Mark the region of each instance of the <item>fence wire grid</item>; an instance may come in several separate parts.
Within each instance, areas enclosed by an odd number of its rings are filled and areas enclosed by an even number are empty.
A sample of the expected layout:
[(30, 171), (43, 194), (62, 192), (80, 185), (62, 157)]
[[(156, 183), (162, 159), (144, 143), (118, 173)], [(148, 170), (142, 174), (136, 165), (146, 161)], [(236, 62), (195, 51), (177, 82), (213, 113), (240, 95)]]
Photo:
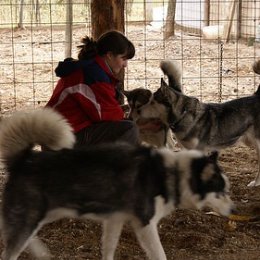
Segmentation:
[[(136, 48), (136, 55), (129, 63), (125, 73), (125, 89), (131, 89), (141, 87), (156, 90), (160, 85), (160, 79), (163, 75), (159, 67), (160, 61), (166, 59), (177, 60), (182, 71), (182, 81), (185, 94), (196, 96), (206, 102), (219, 102), (251, 94), (255, 91), (259, 83), (259, 77), (252, 71), (252, 63), (259, 58), (260, 26), (260, 1), (232, 0), (181, 0), (171, 1), (159, 0), (153, 1), (125, 0), (125, 34), (134, 44)], [(57, 80), (54, 70), (60, 60), (65, 59), (66, 35), (66, 12), (68, 5), (72, 3), (73, 12), (72, 21), (72, 45), (71, 56), (77, 58), (77, 46), (84, 35), (91, 35), (91, 13), (90, 8), (91, 0), (2, 0), (0, 4), (0, 56), (1, 60), (0, 69), (0, 110), (3, 115), (22, 109), (31, 109), (44, 106), (50, 97)], [(169, 5), (175, 3), (174, 17), (168, 15)], [(167, 25), (174, 23), (174, 33), (169, 33)]]

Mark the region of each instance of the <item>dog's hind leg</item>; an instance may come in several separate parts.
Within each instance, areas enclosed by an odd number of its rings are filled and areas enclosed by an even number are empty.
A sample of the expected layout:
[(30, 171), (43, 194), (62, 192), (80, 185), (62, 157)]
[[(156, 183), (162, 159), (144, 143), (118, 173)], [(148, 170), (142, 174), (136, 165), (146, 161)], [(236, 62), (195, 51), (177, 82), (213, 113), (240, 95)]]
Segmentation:
[(5, 246), (5, 248), (2, 254), (2, 260), (16, 260), (22, 252), (30, 242), (30, 240), (37, 231), (37, 230), (32, 229), (32, 227), (26, 227), (26, 223), (24, 227), (17, 227), (17, 225), (11, 225), (11, 222), (6, 229), (6, 225), (3, 225), (3, 238)]
[(156, 221), (151, 220), (149, 224), (143, 227), (142, 227), (138, 221), (132, 221), (132, 225), (133, 227), (138, 240), (141, 246), (145, 251), (147, 255), (150, 260), (165, 260), (167, 259), (158, 234), (157, 223)]
[(119, 214), (115, 214), (103, 221), (103, 225), (102, 246), (102, 260), (112, 260), (114, 259), (114, 255), (118, 242), (121, 232), (124, 223), (124, 219), (121, 214), (120, 216)]
[(252, 181), (246, 186), (250, 187), (259, 186), (260, 184), (260, 140), (256, 140), (255, 146), (256, 148), (257, 153), (258, 165), (258, 172), (256, 177), (255, 180)]
[[(29, 202), (19, 200), (18, 193), (15, 198), (15, 190), (13, 190), (13, 194), (9, 193), (11, 190), (10, 185), (6, 184), (9, 190), (5, 190), (5, 199), (2, 211), (2, 236), (5, 247), (2, 257), (3, 260), (16, 260), (26, 247), (31, 243), (31, 239), (35, 236), (42, 225), (41, 223), (43, 212), (36, 207), (28, 207)], [(32, 241), (32, 247), (37, 244)], [(23, 195), (25, 196), (25, 191)]]

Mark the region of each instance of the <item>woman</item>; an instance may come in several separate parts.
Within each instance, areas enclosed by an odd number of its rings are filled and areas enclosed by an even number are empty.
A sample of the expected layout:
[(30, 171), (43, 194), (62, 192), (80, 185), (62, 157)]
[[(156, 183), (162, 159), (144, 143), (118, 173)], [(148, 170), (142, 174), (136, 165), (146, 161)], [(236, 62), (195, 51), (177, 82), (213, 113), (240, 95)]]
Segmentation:
[(135, 47), (123, 34), (117, 31), (110, 31), (105, 33), (96, 41), (87, 36), (81, 40), (82, 44), (79, 48), (78, 60), (69, 58), (59, 63), (55, 71), (57, 76), (60, 77), (52, 96), (47, 105), (59, 111), (69, 122), (73, 128), (77, 139), (76, 144), (77, 146), (101, 143), (102, 142), (112, 142), (117, 140), (130, 142), (135, 144), (139, 142), (139, 134), (138, 129), (134, 122), (128, 120), (124, 120), (124, 113), (117, 99), (117, 86), (119, 82), (116, 77), (122, 69), (126, 67), (128, 59), (134, 58), (135, 52)]

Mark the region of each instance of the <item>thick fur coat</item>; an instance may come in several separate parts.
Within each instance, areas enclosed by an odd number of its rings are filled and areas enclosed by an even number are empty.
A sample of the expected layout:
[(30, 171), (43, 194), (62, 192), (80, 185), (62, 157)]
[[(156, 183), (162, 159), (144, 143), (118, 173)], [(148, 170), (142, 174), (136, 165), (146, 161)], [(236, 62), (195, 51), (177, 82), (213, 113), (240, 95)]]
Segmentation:
[[(160, 241), (157, 228), (158, 221), (177, 207), (199, 209), (208, 206), (223, 215), (229, 215), (233, 208), (233, 204), (228, 194), (229, 183), (217, 163), (217, 153), (207, 156), (198, 151), (186, 151), (175, 153), (165, 148), (157, 150), (151, 148), (121, 143), (92, 146), (80, 149), (73, 149), (75, 138), (68, 123), (58, 114), (49, 108), (29, 113), (19, 113), (2, 121), (0, 132), (0, 143), (1, 155), (6, 167), (8, 175), (3, 194), (2, 217), (2, 235), (5, 248), (2, 256), (3, 260), (16, 260), (24, 249), (28, 246), (37, 259), (43, 256), (47, 259), (51, 256), (46, 247), (36, 236), (37, 232), (47, 223), (63, 218), (90, 218), (103, 222), (102, 251), (103, 260), (113, 260), (122, 227), (125, 221), (129, 221), (141, 246), (146, 252), (150, 260), (165, 260), (166, 256)], [(37, 143), (53, 150), (37, 151), (31, 148)]]
[[(188, 96), (183, 93), (180, 86), (180, 73), (176, 64), (169, 61), (163, 61), (161, 64), (161, 69), (168, 77), (169, 81), (169, 85), (163, 80), (159, 89), (154, 93), (149, 105), (147, 104), (139, 113), (143, 118), (159, 117), (173, 132), (179, 144), (188, 149), (211, 150), (216, 150), (228, 147), (234, 145), (240, 141), (247, 145), (256, 148), (259, 165), (257, 177), (248, 186), (255, 186), (260, 185), (260, 88), (251, 96), (244, 97), (221, 103), (204, 103), (195, 97)], [(253, 68), (256, 73), (260, 74), (260, 60), (254, 64)]]

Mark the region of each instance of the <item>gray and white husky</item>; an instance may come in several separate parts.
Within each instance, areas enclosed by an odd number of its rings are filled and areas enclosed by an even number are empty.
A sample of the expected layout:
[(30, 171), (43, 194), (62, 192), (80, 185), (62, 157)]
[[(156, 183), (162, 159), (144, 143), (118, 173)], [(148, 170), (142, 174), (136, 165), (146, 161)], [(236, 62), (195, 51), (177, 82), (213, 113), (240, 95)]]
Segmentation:
[[(157, 228), (158, 221), (177, 207), (200, 209), (207, 205), (226, 217), (233, 210), (233, 204), (228, 194), (229, 185), (217, 162), (217, 152), (207, 157), (200, 151), (184, 151), (176, 153), (164, 148), (158, 150), (148, 147), (137, 146), (121, 143), (98, 145), (81, 148), (73, 149), (75, 139), (70, 126), (59, 114), (50, 109), (43, 109), (28, 113), (19, 112), (11, 117), (3, 120), (0, 129), (0, 144), (1, 156), (6, 166), (8, 177), (3, 191), (2, 212), (2, 236), (5, 248), (2, 256), (2, 260), (16, 260), (24, 249), (28, 246), (32, 253), (38, 258), (44, 256), (46, 260), (50, 255), (46, 247), (36, 236), (37, 232), (47, 223), (62, 218), (87, 218), (99, 220), (103, 222), (102, 255), (102, 260), (113, 260), (115, 251), (124, 222), (129, 221), (132, 226), (140, 244), (151, 260), (165, 260), (166, 256), (160, 241)], [(31, 147), (36, 143), (48, 147), (49, 151), (39, 151)]]
[[(247, 145), (256, 148), (258, 159), (258, 173), (256, 177), (248, 186), (255, 186), (260, 185), (260, 86), (253, 95), (236, 99), (222, 103), (202, 103), (197, 98), (185, 95), (182, 91), (179, 83), (181, 75), (176, 64), (170, 61), (162, 61), (160, 66), (162, 70), (168, 77), (169, 81), (169, 86), (163, 79), (159, 89), (154, 93), (149, 105), (147, 105), (138, 113), (143, 117), (152, 117), (159, 118), (169, 126), (179, 143), (184, 147), (188, 149), (211, 150), (215, 150), (225, 148), (235, 144), (240, 141)], [(253, 70), (260, 75), (260, 61), (254, 63)]]
[[(129, 91), (124, 90), (123, 93), (126, 97), (130, 110), (128, 114), (128, 118), (134, 121), (137, 125), (139, 129), (140, 140), (142, 144), (146, 144), (151, 145), (158, 148), (161, 147), (167, 147), (172, 149), (176, 149), (176, 143), (173, 137), (168, 125), (161, 121), (160, 118), (145, 118), (140, 116), (139, 112), (144, 106), (149, 105), (152, 98), (153, 94), (149, 89), (141, 88), (137, 88)], [(143, 125), (151, 125), (152, 127), (148, 127), (144, 128)]]

